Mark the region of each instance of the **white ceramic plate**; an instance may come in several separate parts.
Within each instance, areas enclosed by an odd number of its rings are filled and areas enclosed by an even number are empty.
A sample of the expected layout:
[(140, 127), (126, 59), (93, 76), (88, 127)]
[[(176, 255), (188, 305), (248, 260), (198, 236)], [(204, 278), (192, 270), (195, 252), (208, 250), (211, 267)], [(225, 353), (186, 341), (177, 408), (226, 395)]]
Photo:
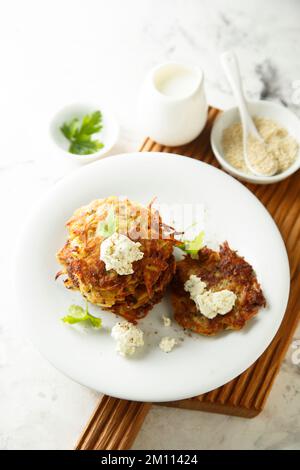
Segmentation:
[[(15, 277), (17, 294), (24, 327), (39, 350), (53, 365), (75, 380), (87, 386), (110, 395), (126, 399), (155, 402), (182, 399), (209, 391), (229, 381), (249, 367), (262, 353), (272, 340), (283, 318), (289, 294), (289, 269), (286, 251), (280, 234), (273, 220), (258, 200), (241, 184), (223, 172), (203, 163), (181, 156), (156, 153), (133, 153), (112, 157), (81, 168), (57, 184), (40, 202), (25, 228), (18, 251)], [(143, 352), (130, 359), (126, 359), (116, 354), (114, 341), (107, 330), (116, 322), (116, 316), (91, 306), (91, 311), (100, 313), (105, 327), (101, 330), (79, 330), (63, 324), (60, 320), (71, 303), (83, 303), (79, 294), (65, 289), (61, 281), (53, 281), (59, 267), (55, 259), (55, 254), (65, 241), (66, 233), (64, 224), (76, 208), (96, 198), (102, 198), (111, 195), (125, 195), (134, 200), (145, 203), (157, 196), (160, 203), (202, 204), (206, 207), (207, 231), (215, 234), (220, 242), (225, 240), (254, 266), (269, 305), (240, 332), (227, 332), (216, 337), (186, 336), (174, 321), (171, 328), (162, 327), (161, 313), (172, 312), (167, 299), (155, 307), (140, 324), (146, 335), (146, 346)], [(164, 353), (158, 348), (159, 338), (166, 335), (184, 337), (183, 341), (169, 354)]]

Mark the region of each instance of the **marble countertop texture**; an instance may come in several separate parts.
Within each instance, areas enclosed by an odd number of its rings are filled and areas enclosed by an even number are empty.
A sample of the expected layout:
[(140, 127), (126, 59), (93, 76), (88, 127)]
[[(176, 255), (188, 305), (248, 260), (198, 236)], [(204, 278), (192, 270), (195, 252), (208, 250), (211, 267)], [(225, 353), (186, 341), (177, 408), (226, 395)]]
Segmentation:
[[(11, 268), (15, 244), (23, 222), (35, 201), (59, 179), (77, 167), (58, 157), (49, 139), (48, 130), (51, 117), (61, 107), (70, 102), (85, 101), (107, 104), (114, 109), (122, 128), (120, 139), (113, 153), (136, 150), (144, 138), (137, 126), (135, 108), (137, 91), (148, 69), (161, 62), (171, 60), (196, 64), (203, 68), (208, 99), (214, 106), (227, 107), (232, 103), (231, 92), (219, 65), (219, 53), (233, 47), (239, 56), (245, 87), (249, 98), (264, 98), (280, 102), (300, 115), (300, 58), (299, 53), (300, 31), (300, 3), (296, 0), (272, 0), (245, 2), (229, 0), (75, 0), (71, 3), (67, 1), (11, 1), (1, 5), (0, 24), (1, 74), (0, 83), (0, 127), (1, 131), (0, 170), (1, 241), (0, 260), (1, 309), (0, 320), (0, 449), (71, 449), (100, 397), (97, 393), (75, 383), (53, 368), (32, 346), (19, 329), (11, 284)], [(300, 449), (300, 352), (291, 347), (282, 366), (263, 413), (251, 420), (199, 412), (178, 410), (153, 406), (134, 444), (135, 449)], [(295, 335), (294, 348), (300, 335), (299, 328)]]

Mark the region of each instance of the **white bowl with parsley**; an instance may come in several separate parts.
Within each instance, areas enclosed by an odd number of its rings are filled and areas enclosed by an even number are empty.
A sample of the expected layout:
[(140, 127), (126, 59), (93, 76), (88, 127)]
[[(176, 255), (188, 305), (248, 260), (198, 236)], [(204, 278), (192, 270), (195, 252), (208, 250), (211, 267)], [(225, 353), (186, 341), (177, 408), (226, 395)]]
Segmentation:
[(106, 155), (117, 142), (119, 134), (119, 126), (113, 114), (103, 106), (83, 103), (75, 103), (62, 108), (54, 117), (50, 126), (50, 134), (55, 145), (66, 158), (75, 160), (81, 163), (87, 163), (98, 159)]

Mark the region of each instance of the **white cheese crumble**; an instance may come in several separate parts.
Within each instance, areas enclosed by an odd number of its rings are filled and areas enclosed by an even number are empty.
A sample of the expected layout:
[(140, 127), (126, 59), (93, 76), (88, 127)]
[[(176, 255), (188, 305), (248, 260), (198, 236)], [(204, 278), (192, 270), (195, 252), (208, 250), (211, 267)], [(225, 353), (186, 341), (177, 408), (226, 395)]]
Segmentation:
[(171, 325), (171, 319), (167, 316), (163, 314), (162, 316), (162, 320), (165, 327), (170, 327)]
[(229, 290), (225, 289), (217, 292), (213, 292), (206, 289), (206, 284), (198, 277), (192, 274), (189, 279), (185, 282), (184, 289), (190, 293), (190, 297), (195, 303), (198, 310), (206, 317), (210, 319), (215, 318), (218, 314), (223, 315), (231, 311), (235, 303), (237, 297), (235, 293)]
[(201, 279), (195, 275), (191, 275), (187, 281), (185, 283), (184, 287), (185, 291), (189, 292), (192, 299), (193, 300), (195, 300), (196, 296), (201, 294), (205, 291), (206, 287), (206, 283), (201, 281)]
[(144, 344), (143, 335), (143, 331), (131, 323), (126, 321), (122, 321), (115, 324), (111, 332), (111, 336), (116, 340), (117, 344), (116, 348), (118, 353), (124, 357), (133, 355), (138, 347), (142, 347)]
[(212, 306), (214, 310), (218, 314), (224, 315), (232, 310), (232, 309), (235, 304), (237, 297), (235, 293), (227, 289), (211, 293), (212, 301)]
[(162, 351), (166, 353), (167, 353), (171, 352), (174, 347), (177, 343), (177, 339), (166, 336), (161, 339), (159, 346)]
[(100, 258), (105, 264), (106, 270), (108, 271), (112, 269), (116, 271), (120, 275), (125, 275), (132, 274), (134, 271), (132, 265), (133, 262), (142, 259), (145, 254), (139, 249), (141, 245), (139, 242), (134, 242), (124, 235), (116, 232), (114, 234), (107, 238), (101, 243), (100, 250)]

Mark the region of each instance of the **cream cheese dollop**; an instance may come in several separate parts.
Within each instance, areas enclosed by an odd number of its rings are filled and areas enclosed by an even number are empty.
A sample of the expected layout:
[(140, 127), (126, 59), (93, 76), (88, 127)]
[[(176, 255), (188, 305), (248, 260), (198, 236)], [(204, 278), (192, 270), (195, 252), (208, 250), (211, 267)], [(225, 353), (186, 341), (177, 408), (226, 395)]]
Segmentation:
[(134, 273), (132, 263), (143, 258), (144, 254), (140, 249), (141, 245), (139, 242), (134, 242), (125, 235), (115, 232), (114, 234), (107, 238), (101, 243), (100, 250), (100, 258), (105, 264), (106, 270), (108, 271), (113, 269), (120, 275), (126, 275)]
[(118, 353), (124, 357), (131, 356), (135, 353), (136, 349), (144, 345), (143, 331), (131, 323), (127, 321), (123, 321), (115, 324), (111, 332), (111, 336), (116, 340), (117, 344), (116, 348)]
[(224, 315), (230, 312), (234, 306), (237, 297), (235, 293), (227, 289), (224, 289), (220, 291), (214, 292), (210, 290), (206, 289), (206, 283), (204, 282), (198, 277), (192, 274), (189, 279), (185, 282), (184, 287), (185, 291), (189, 292), (191, 298), (195, 303), (198, 311), (202, 314), (209, 319), (213, 319), (219, 314)]
[(201, 279), (195, 275), (190, 275), (189, 279), (186, 281), (184, 287), (185, 291), (189, 292), (192, 299), (193, 300), (195, 299), (197, 295), (202, 295), (206, 288), (206, 283), (201, 281)]

